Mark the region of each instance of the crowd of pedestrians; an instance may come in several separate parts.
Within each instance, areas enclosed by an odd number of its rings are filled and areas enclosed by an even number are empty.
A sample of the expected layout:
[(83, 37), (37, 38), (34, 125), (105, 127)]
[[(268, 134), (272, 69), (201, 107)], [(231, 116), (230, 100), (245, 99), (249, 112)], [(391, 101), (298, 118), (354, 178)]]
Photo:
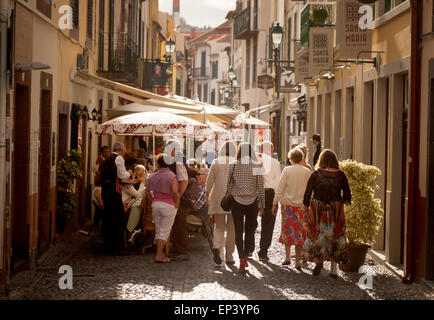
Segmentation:
[[(314, 170), (307, 162), (307, 146), (293, 146), (288, 155), (288, 166), (282, 169), (280, 163), (273, 156), (274, 148), (272, 142), (264, 141), (258, 147), (246, 142), (225, 141), (215, 154), (210, 141), (206, 141), (206, 161), (202, 165), (195, 159), (185, 160), (182, 145), (175, 138), (166, 142), (164, 152), (157, 155), (152, 175), (148, 162), (132, 161), (139, 157), (146, 160), (144, 154), (133, 154), (125, 159), (125, 146), (119, 142), (115, 143), (111, 155), (104, 146), (98, 159), (95, 180), (95, 187), (92, 199), (95, 205), (95, 227), (102, 220), (102, 233), (106, 254), (125, 255), (125, 238), (134, 244), (134, 235), (141, 230), (147, 199), (152, 202), (152, 214), (155, 231), (154, 243), (156, 247), (155, 263), (189, 260), (189, 234), (187, 216), (194, 215), (200, 219), (204, 236), (209, 244), (216, 267), (237, 264), (234, 254), (236, 247), (239, 260), (239, 273), (247, 273), (248, 259), (252, 258), (255, 250), (255, 232), (258, 226), (258, 217), (261, 217), (261, 231), (258, 255), (260, 261), (267, 262), (280, 203), (281, 231), (279, 241), (285, 247), (285, 259), (281, 265), (291, 265), (291, 246), (295, 247), (295, 269), (306, 267), (306, 261), (314, 262), (313, 276), (319, 274), (325, 261), (331, 261), (331, 277), (337, 277), (337, 264), (347, 259), (344, 208), (344, 203), (351, 203), (351, 193), (346, 176), (340, 169), (336, 153), (328, 149), (321, 151), (320, 135), (316, 134), (312, 137), (315, 147), (313, 160)], [(223, 197), (230, 199), (230, 211), (222, 208)], [(164, 247), (170, 245), (170, 257), (165, 254)]]

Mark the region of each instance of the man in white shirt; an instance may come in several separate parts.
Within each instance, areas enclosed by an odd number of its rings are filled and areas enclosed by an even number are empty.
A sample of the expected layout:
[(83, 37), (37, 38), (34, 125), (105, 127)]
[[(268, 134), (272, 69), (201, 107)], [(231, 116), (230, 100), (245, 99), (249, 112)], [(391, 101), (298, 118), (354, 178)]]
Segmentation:
[(202, 145), (202, 149), (205, 153), (205, 161), (208, 168), (210, 167), (212, 162), (215, 158), (215, 142), (214, 140), (210, 140), (206, 138)]
[(113, 147), (113, 152), (108, 159), (105, 160), (101, 166), (102, 197), (104, 205), (103, 224), (105, 248), (108, 254), (123, 255), (124, 243), (125, 217), (124, 206), (122, 201), (121, 186), (120, 181), (129, 179), (133, 172), (126, 170), (123, 156), (125, 155), (125, 148), (124, 144), (120, 142), (116, 142)]
[(262, 164), (265, 193), (265, 207), (264, 212), (261, 218), (261, 227), (260, 250), (258, 253), (259, 260), (264, 261), (268, 261), (268, 248), (270, 247), (276, 218), (276, 215), (272, 213), (272, 206), (276, 189), (277, 189), (281, 173), (281, 166), (278, 160), (271, 157), (274, 151), (274, 145), (269, 141), (263, 141), (260, 146), (260, 152), (259, 157)]

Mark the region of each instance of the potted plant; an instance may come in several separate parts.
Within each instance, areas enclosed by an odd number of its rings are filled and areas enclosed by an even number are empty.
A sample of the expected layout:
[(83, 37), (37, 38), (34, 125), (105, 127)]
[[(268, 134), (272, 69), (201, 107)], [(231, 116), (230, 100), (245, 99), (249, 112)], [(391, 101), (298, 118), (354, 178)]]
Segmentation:
[(58, 223), (57, 227), (59, 232), (62, 233), (65, 229), (69, 220), (75, 212), (77, 205), (77, 197), (75, 193), (75, 180), (82, 177), (82, 154), (76, 150), (70, 150), (66, 156), (59, 161), (57, 171), (57, 215)]
[(377, 167), (361, 163), (351, 160), (347, 160), (340, 163), (341, 169), (347, 177), (351, 191), (352, 200), (350, 205), (345, 205), (345, 218), (346, 232), (348, 240), (348, 262), (339, 266), (342, 271), (357, 271), (363, 265), (368, 251), (374, 243), (377, 234), (383, 220), (384, 212), (381, 206), (381, 199), (374, 199), (374, 193), (379, 187), (376, 182), (377, 176), (381, 175), (381, 171)]

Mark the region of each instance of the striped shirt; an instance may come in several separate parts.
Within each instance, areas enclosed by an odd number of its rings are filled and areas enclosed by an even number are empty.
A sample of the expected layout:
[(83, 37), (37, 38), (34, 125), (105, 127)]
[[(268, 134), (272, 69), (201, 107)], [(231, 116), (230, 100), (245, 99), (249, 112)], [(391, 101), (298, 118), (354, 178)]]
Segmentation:
[(205, 185), (200, 185), (199, 194), (198, 198), (195, 204), (195, 208), (196, 206), (199, 210), (200, 209), (205, 205), (207, 200), (206, 185), (204, 184)]
[(229, 194), (232, 195), (237, 202), (244, 205), (250, 205), (258, 198), (258, 208), (265, 208), (265, 196), (263, 174), (261, 165), (257, 162), (253, 161), (248, 158), (242, 158), (241, 161), (235, 160), (230, 163), (228, 173), (228, 182), (227, 189)]

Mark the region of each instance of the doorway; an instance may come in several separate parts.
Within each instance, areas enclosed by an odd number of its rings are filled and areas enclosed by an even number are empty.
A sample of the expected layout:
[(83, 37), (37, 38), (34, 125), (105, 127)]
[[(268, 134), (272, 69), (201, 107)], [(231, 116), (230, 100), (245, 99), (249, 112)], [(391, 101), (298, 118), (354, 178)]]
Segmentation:
[(344, 143), (344, 159), (353, 159), (353, 142), (354, 132), (353, 134), (354, 126), (354, 115), (353, 117), (354, 111), (354, 88), (352, 87), (346, 89), (346, 93), (345, 116), (345, 120)]
[(30, 87), (27, 85), (17, 84), (15, 90), (15, 101), (16, 111), (14, 115), (14, 128), (18, 128), (14, 132), (13, 172), (12, 172), (14, 184), (13, 185), (12, 204), (13, 210), (11, 232), (12, 230), (12, 263), (11, 268), (13, 275), (27, 267), (29, 259), (29, 224), (28, 219), (29, 197), (29, 186), (30, 138), (29, 134), (30, 124)]
[(335, 93), (335, 99), (334, 120), (334, 124), (332, 130), (334, 130), (333, 141), (334, 145), (334, 149), (339, 156), (339, 161), (342, 161), (342, 151), (340, 147), (341, 127), (341, 95), (341, 90), (337, 90)]
[(434, 110), (434, 58), (430, 62), (431, 85), (430, 86), (430, 106), (429, 110), (428, 135), (428, 157), (427, 166), (428, 170), (427, 187), (427, 200), (426, 223), (426, 246), (425, 279), (430, 280), (434, 280), (434, 232), (432, 232), (434, 229)]
[[(317, 97), (316, 120), (316, 128), (315, 133), (317, 133), (321, 135), (321, 131), (322, 125), (321, 127), (322, 115), (322, 95), (318, 95)], [(323, 141), (323, 137), (321, 137), (322, 142)]]
[(331, 143), (330, 140), (330, 132), (331, 112), (331, 94), (329, 93), (325, 95), (324, 116), (324, 122), (323, 139), (323, 143), (322, 145), (323, 149), (330, 148)]
[(40, 119), (40, 144), (39, 167), (39, 181), (38, 204), (39, 208), (38, 213), (38, 253), (41, 254), (48, 249), (51, 237), (51, 219), (52, 219), (50, 210), (51, 160), (51, 135), (52, 128), (51, 119), (52, 121), (51, 112), (51, 91), (45, 90), (41, 90)]
[(407, 193), (407, 173), (408, 145), (407, 141), (408, 133), (409, 105), (408, 82), (408, 75), (404, 75), (401, 79), (403, 88), (403, 93), (402, 100), (403, 98), (402, 121), (402, 134), (401, 138), (402, 150), (402, 162), (401, 174), (402, 178), (401, 191), (401, 242), (400, 263), (404, 265), (405, 228), (405, 221), (407, 202), (408, 198)]

